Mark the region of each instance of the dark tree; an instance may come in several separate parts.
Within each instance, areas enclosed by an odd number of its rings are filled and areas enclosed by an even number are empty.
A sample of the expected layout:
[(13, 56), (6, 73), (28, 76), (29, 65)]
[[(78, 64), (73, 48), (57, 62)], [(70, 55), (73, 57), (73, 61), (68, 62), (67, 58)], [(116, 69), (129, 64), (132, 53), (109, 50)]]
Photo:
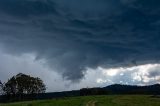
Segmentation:
[(4, 93), (3, 88), (3, 84), (0, 80), (0, 95), (3, 95)]
[(5, 93), (8, 95), (24, 94), (29, 94), (40, 93), (44, 93), (46, 89), (46, 88), (43, 82), (40, 78), (35, 78), (28, 75), (27, 75), (20, 73), (16, 75), (9, 79), (7, 83), (5, 83), (4, 88)]

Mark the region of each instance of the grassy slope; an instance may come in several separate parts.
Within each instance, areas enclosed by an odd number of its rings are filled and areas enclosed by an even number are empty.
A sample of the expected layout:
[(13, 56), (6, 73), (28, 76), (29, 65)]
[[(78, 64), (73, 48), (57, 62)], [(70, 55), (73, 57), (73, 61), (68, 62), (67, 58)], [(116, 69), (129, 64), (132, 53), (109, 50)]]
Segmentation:
[(39, 101), (23, 102), (18, 103), (4, 104), (0, 104), (0, 106), (160, 106), (160, 98), (152, 98), (149, 96), (130, 96), (124, 95), (126, 96), (95, 96), (81, 97), (65, 98), (61, 99), (45, 100)]

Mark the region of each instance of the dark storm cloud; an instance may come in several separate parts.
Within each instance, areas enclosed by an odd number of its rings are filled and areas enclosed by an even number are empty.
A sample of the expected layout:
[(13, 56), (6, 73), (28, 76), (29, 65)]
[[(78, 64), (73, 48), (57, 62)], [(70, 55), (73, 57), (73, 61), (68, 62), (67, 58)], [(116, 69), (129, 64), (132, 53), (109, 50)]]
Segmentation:
[(148, 63), (152, 62), (153, 63), (159, 62), (160, 56), (160, 30), (159, 32), (160, 24), (160, 1), (158, 0), (88, 0), (83, 0), (79, 1), (73, 0), (68, 1), (64, 0), (0, 0), (0, 43), (2, 48), (7, 52), (15, 55), (19, 55), (25, 53), (33, 53), (38, 57), (35, 59), (45, 59), (46, 63), (54, 70), (56, 70), (64, 76), (67, 80), (77, 81), (83, 77), (85, 73), (85, 68), (89, 67), (94, 68), (98, 66), (106, 67), (125, 66), (141, 64)]

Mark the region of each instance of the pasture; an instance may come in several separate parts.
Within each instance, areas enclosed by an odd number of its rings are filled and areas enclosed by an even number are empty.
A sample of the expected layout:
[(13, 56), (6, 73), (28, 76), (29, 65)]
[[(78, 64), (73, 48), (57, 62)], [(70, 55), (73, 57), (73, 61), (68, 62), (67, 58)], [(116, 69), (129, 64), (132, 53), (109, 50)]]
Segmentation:
[(91, 96), (77, 97), (63, 98), (47, 100), (32, 101), (22, 102), (12, 103), (4, 104), (0, 104), (0, 106), (160, 106), (160, 98), (152, 98), (151, 96), (147, 95), (106, 95), (102, 96)]

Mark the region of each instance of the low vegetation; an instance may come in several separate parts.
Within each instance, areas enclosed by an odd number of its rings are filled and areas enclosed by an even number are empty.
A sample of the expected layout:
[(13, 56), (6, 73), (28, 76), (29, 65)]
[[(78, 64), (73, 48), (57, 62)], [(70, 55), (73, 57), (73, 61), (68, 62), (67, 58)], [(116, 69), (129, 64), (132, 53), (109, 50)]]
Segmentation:
[(0, 104), (0, 106), (160, 106), (160, 98), (156, 98), (148, 95), (149, 96), (145, 95), (146, 96), (142, 95), (113, 95), (107, 96), (108, 95), (104, 96), (83, 96), (79, 97), (63, 98), (59, 99), (43, 100), (39, 101), (23, 102), (12, 103), (4, 104)]

